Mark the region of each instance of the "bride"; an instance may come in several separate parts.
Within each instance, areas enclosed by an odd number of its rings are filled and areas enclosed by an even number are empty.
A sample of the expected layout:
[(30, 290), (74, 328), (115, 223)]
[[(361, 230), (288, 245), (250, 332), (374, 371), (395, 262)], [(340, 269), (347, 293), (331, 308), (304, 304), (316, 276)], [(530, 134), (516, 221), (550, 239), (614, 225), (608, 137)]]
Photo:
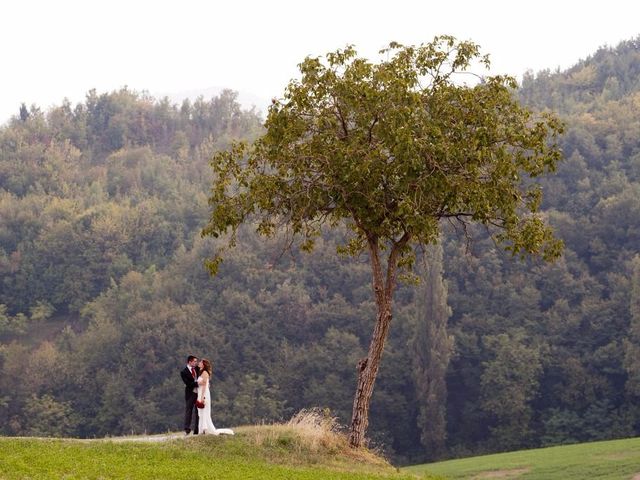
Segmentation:
[(234, 435), (233, 430), (227, 428), (221, 429), (216, 429), (211, 418), (211, 398), (209, 384), (212, 373), (212, 365), (210, 361), (206, 359), (202, 359), (199, 363), (200, 375), (197, 380), (198, 384), (198, 396), (197, 400), (199, 420), (199, 426), (198, 430), (200, 434), (209, 434), (218, 435), (223, 434)]

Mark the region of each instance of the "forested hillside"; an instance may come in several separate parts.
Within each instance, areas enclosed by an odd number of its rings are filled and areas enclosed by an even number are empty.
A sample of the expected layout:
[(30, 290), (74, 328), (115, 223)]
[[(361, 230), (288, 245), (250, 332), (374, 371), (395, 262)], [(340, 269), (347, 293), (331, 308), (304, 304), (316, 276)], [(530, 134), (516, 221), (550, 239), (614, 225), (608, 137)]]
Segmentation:
[[(280, 419), (308, 406), (329, 407), (345, 424), (350, 418), (357, 363), (367, 346), (374, 314), (367, 260), (336, 256), (337, 233), (326, 234), (311, 254), (281, 254), (278, 242), (265, 242), (246, 230), (213, 279), (202, 264), (214, 252), (214, 240), (199, 237), (209, 211), (210, 157), (216, 149), (226, 148), (233, 138), (254, 139), (261, 131), (261, 120), (255, 112), (241, 110), (232, 92), (178, 106), (125, 89), (110, 93), (89, 92), (85, 102), (44, 111), (23, 106), (0, 133), (0, 435), (91, 436), (178, 430), (184, 401), (178, 372), (190, 352), (214, 360), (214, 423), (233, 425)], [(640, 151), (640, 39), (602, 50), (567, 71), (526, 74), (519, 95), (531, 108), (556, 110), (568, 127), (562, 142), (565, 158), (556, 174), (543, 180), (545, 212), (565, 246), (564, 257), (552, 264), (519, 260), (497, 249), (483, 231), (474, 232), (473, 242), (453, 229), (420, 265), (421, 286), (404, 285), (396, 294), (396, 311), (372, 404), (370, 436), (398, 459), (419, 459), (637, 435), (640, 427)]]

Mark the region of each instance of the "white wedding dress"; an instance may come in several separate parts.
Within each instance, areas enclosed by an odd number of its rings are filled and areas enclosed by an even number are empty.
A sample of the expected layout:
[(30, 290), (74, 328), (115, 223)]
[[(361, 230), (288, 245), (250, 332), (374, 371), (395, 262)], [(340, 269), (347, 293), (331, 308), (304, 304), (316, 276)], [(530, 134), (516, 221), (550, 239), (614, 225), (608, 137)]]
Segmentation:
[(208, 380), (204, 381), (203, 377), (198, 377), (198, 400), (202, 401), (204, 397), (204, 408), (198, 410), (199, 419), (198, 430), (200, 434), (208, 434), (219, 435), (221, 434), (234, 435), (233, 430), (228, 428), (216, 429), (211, 418), (211, 398)]

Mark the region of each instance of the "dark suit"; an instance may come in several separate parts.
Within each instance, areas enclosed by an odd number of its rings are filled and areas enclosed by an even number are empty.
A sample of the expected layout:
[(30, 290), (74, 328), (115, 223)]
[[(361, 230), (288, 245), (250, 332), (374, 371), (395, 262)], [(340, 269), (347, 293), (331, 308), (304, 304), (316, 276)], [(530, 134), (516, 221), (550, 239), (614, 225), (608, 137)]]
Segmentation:
[[(184, 429), (186, 433), (190, 433), (192, 429), (191, 430), (192, 419), (195, 423), (193, 430), (194, 434), (198, 434), (198, 409), (194, 407), (197, 399), (197, 392), (193, 392), (198, 386), (196, 379), (193, 378), (192, 374), (188, 367), (185, 367), (180, 373), (182, 379), (185, 384), (185, 406)], [(199, 376), (199, 369), (195, 366), (196, 373), (196, 378)]]

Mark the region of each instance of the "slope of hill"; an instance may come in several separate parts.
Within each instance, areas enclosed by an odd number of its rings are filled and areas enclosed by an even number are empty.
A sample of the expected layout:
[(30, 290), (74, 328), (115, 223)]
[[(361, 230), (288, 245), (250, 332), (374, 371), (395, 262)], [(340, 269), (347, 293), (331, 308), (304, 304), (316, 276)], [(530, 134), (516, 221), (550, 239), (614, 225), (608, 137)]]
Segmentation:
[(77, 478), (116, 479), (132, 478), (139, 479), (205, 479), (246, 480), (251, 479), (358, 480), (377, 479), (410, 480), (414, 475), (400, 473), (381, 458), (365, 450), (354, 451), (349, 448), (345, 437), (305, 424), (247, 427), (238, 428), (234, 437), (192, 436), (188, 437), (178, 434), (150, 437), (117, 438), (90, 440), (19, 438), (0, 438), (0, 479), (42, 479)]
[(607, 480), (635, 480), (640, 477), (640, 438), (588, 443), (483, 456), (408, 467), (402, 470), (409, 473), (441, 475), (452, 480), (502, 478), (506, 479), (549, 480), (582, 480), (592, 478)]

